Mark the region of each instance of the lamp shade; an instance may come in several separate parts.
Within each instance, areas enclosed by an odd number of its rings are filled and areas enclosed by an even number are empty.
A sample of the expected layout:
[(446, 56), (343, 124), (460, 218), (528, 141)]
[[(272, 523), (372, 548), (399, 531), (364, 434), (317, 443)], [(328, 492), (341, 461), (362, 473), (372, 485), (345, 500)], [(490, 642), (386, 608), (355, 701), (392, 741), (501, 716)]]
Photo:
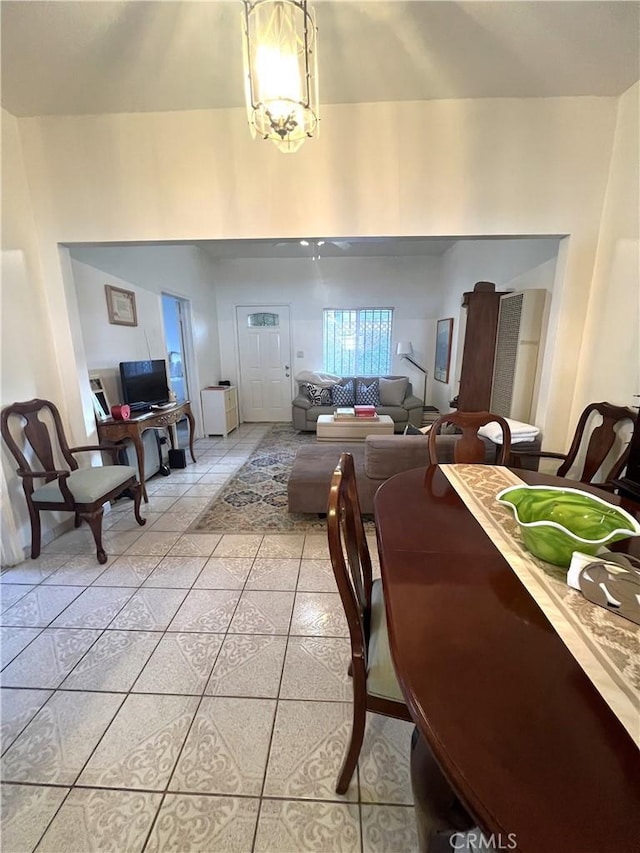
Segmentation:
[(397, 343), (396, 354), (400, 356), (411, 355), (413, 351), (411, 341), (402, 341)]

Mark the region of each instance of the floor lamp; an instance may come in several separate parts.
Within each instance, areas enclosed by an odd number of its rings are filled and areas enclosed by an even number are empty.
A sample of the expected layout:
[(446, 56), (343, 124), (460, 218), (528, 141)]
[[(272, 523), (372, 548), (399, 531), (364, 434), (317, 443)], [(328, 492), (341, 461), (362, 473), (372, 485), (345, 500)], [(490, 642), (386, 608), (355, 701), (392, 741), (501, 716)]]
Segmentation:
[(399, 356), (407, 360), (418, 369), (423, 372), (424, 376), (423, 403), (423, 411), (426, 407), (426, 401), (427, 381), (428, 371), (424, 368), (413, 359), (413, 349), (410, 341), (402, 341), (397, 343), (396, 354)]

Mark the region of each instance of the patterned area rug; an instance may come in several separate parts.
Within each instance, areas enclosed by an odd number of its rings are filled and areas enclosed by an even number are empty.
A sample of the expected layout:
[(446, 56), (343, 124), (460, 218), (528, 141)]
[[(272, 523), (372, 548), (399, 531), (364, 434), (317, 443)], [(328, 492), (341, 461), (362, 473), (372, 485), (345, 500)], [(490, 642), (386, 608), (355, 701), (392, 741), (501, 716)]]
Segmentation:
[(289, 513), (287, 507), (287, 484), (291, 468), (297, 452), (300, 447), (316, 440), (314, 433), (298, 433), (291, 424), (275, 424), (245, 464), (214, 499), (189, 528), (190, 532), (257, 532), (326, 530), (326, 521), (315, 514)]

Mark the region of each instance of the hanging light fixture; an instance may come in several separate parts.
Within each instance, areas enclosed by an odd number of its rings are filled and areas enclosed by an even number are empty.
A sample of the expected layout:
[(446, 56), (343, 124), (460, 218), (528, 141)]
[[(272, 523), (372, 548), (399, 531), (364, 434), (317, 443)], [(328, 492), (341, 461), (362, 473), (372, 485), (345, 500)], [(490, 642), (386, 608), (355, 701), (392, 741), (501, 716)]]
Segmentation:
[(281, 151), (291, 153), (297, 150), (308, 137), (318, 136), (319, 128), (317, 60), (317, 30), (312, 10), (307, 3), (296, 0), (244, 0), (243, 34), (245, 86), (248, 117), (252, 135), (272, 140)]

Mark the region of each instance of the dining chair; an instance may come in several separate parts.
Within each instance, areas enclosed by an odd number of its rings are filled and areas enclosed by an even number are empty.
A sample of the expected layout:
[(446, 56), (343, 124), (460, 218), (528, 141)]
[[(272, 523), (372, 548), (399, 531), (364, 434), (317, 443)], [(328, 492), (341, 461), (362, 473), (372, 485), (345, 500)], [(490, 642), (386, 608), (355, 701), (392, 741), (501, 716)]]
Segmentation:
[[(17, 473), (22, 482), (31, 524), (31, 557), (35, 560), (41, 553), (41, 531), (40, 512), (45, 511), (75, 512), (75, 526), (79, 527), (82, 520), (87, 521), (94, 538), (98, 562), (104, 564), (108, 560), (102, 544), (103, 505), (128, 490), (133, 496), (135, 518), (139, 525), (144, 525), (147, 521), (139, 514), (142, 494), (136, 468), (124, 465), (103, 465), (81, 469), (73, 455), (82, 452), (101, 451), (117, 455), (119, 448), (111, 445), (69, 447), (58, 410), (54, 403), (41, 399), (13, 403), (1, 412), (0, 431), (5, 442), (18, 463)], [(34, 487), (34, 481), (44, 480), (44, 484)]]
[(503, 465), (508, 464), (511, 442), (511, 433), (507, 421), (501, 416), (485, 411), (479, 412), (450, 412), (443, 415), (434, 423), (429, 433), (429, 443), (428, 448), (430, 465), (438, 464), (437, 443), (437, 436), (442, 426), (446, 424), (451, 424), (460, 428), (461, 433), (454, 445), (454, 463), (485, 463), (486, 459), (487, 446), (478, 434), (478, 430), (487, 424), (495, 422), (501, 427), (503, 442), (496, 458), (496, 464)]
[(327, 513), (328, 542), (332, 567), (347, 620), (351, 645), (350, 673), (352, 677), (354, 698), (351, 739), (338, 776), (336, 792), (342, 795), (346, 792), (354, 772), (363, 742), (367, 710), (406, 721), (411, 719), (394, 671), (390, 652), (381, 580), (372, 580), (372, 567), (358, 500), (353, 459), (351, 453), (342, 453), (333, 474), (330, 488)]
[[(580, 416), (570, 448), (566, 454), (548, 451), (512, 451), (512, 462), (515, 467), (520, 467), (523, 458), (549, 458), (563, 460), (556, 472), (556, 476), (565, 477), (580, 457), (583, 461), (578, 463), (578, 471), (570, 478), (585, 483), (594, 482), (595, 475), (601, 470), (617, 439), (617, 428), (627, 421), (634, 427), (638, 416), (629, 408), (616, 406), (606, 402), (588, 404)], [(602, 481), (597, 483), (598, 487), (612, 491), (615, 487), (612, 481), (619, 477), (626, 466), (630, 451), (630, 440), (603, 474)]]

